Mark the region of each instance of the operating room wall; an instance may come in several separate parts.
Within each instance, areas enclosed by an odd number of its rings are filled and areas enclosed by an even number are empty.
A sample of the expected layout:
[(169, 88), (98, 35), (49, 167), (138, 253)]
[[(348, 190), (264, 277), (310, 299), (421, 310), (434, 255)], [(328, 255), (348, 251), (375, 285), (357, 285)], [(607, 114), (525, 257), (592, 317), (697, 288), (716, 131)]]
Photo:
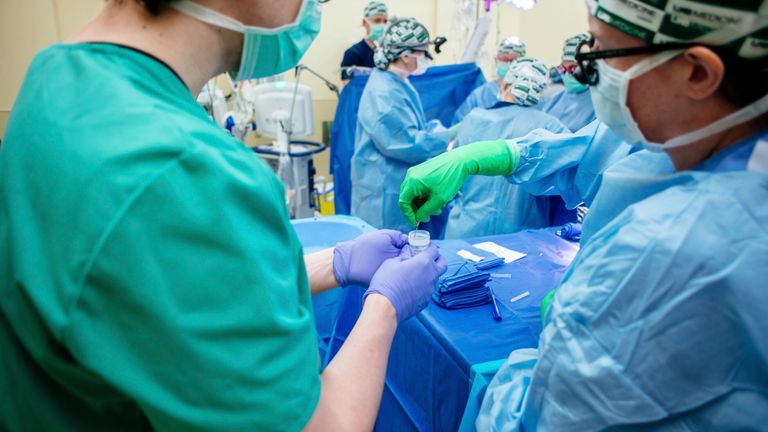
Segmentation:
[(97, 13), (104, 4), (104, 0), (1, 0), (0, 5), (0, 115), (0, 138), (4, 135), (7, 120), (27, 68), (35, 54), (44, 47), (61, 40), (74, 32)]
[[(583, 0), (539, 0), (539, 4), (532, 10), (524, 12), (508, 5), (493, 5), (490, 12), (492, 19), (491, 28), (479, 63), (488, 78), (492, 77), (495, 66), (492, 57), (497, 44), (509, 35), (517, 35), (525, 41), (530, 55), (538, 57), (550, 65), (558, 65), (564, 40), (569, 37), (587, 30), (587, 11)], [(479, 2), (470, 0), (386, 0), (392, 15), (415, 17), (427, 25), (432, 35), (442, 35), (449, 38), (443, 53), (436, 57), (436, 64), (451, 64), (459, 61), (478, 14), (485, 13)], [(324, 6), (321, 34), (301, 61), (334, 82), (340, 85), (340, 62), (345, 50), (363, 37), (362, 10), (368, 0), (332, 0)], [(321, 123), (333, 119), (338, 99), (323, 83), (308, 74), (303, 74), (302, 83), (312, 86), (314, 102), (316, 131), (320, 130)], [(327, 152), (317, 160), (320, 174), (327, 174), (328, 165)], [(286, 78), (291, 80), (294, 73), (288, 73)]]
[[(341, 85), (340, 72), (340, 63), (345, 50), (350, 46), (360, 41), (364, 34), (362, 23), (362, 11), (369, 0), (332, 0), (323, 6), (322, 29), (316, 40), (302, 60), (303, 63), (338, 85)], [(305, 72), (301, 78), (301, 82), (312, 87), (314, 103), (315, 128), (316, 136), (312, 139), (320, 140), (322, 122), (333, 120), (338, 100), (335, 94), (326, 87), (324, 83)], [(392, 12), (398, 15), (412, 16), (426, 23), (428, 27), (433, 28), (436, 21), (436, 5), (443, 2), (447, 3), (451, 0), (385, 0)], [(316, 157), (315, 161), (319, 174), (329, 177), (330, 152), (326, 151)], [(293, 72), (286, 74), (286, 80), (293, 80)]]
[[(0, 137), (4, 134), (8, 116), (28, 65), (35, 53), (46, 46), (66, 38), (99, 12), (104, 5), (104, 0), (1, 0), (0, 5), (0, 112)], [(567, 37), (586, 30), (586, 10), (583, 0), (539, 0), (539, 4), (531, 11), (523, 12), (510, 6), (493, 6), (490, 13), (493, 19), (490, 32), (479, 63), (490, 79), (493, 72), (492, 54), (498, 41), (509, 35), (518, 35), (527, 43), (530, 55), (537, 56), (551, 66), (558, 62), (563, 40)], [(433, 35), (445, 35), (449, 40), (443, 53), (437, 57), (437, 64), (449, 64), (459, 60), (478, 13), (483, 13), (478, 3), (472, 0), (387, 0), (392, 13), (399, 16), (413, 16), (425, 23)], [(339, 66), (344, 50), (362, 38), (362, 9), (368, 0), (333, 0), (325, 5), (321, 33), (302, 61), (336, 83), (340, 83)], [(312, 86), (315, 112), (315, 141), (321, 141), (322, 122), (333, 120), (338, 99), (323, 83), (306, 73), (302, 78), (302, 83)], [(316, 159), (319, 174), (328, 175), (329, 153), (325, 152)], [(290, 80), (293, 76), (292, 72), (285, 75)]]

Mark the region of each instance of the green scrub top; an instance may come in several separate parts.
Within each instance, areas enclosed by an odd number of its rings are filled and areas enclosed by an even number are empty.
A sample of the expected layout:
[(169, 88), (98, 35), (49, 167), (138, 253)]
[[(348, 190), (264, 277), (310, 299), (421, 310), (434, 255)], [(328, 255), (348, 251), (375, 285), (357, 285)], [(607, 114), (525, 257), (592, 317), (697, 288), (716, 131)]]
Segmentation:
[(289, 431), (303, 428), (316, 407), (320, 388), (318, 356), (308, 283), (301, 246), (289, 222), (282, 186), (266, 164), (212, 122), (181, 81), (166, 65), (143, 53), (106, 43), (51, 46), (35, 57), (13, 109), (0, 151), (0, 430), (144, 430)]

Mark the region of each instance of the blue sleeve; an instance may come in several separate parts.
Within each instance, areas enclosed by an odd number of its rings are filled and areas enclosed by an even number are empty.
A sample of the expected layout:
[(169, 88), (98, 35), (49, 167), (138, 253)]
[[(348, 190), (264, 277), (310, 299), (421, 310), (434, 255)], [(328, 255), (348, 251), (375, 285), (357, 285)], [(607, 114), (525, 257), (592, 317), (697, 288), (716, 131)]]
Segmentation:
[[(539, 358), (523, 412), (526, 430), (683, 430), (682, 425), (706, 425), (714, 430), (762, 430), (768, 417), (768, 401), (765, 397), (765, 361), (768, 351), (763, 341), (768, 322), (764, 300), (765, 267), (760, 261), (768, 252), (765, 231), (760, 228), (768, 213), (755, 211), (760, 205), (750, 205), (748, 195), (758, 196), (756, 185), (742, 177), (737, 180), (683, 173), (660, 180), (653, 172), (644, 176), (639, 165), (635, 178), (619, 182), (639, 185), (677, 184), (626, 208), (584, 244), (556, 292), (540, 341)], [(719, 223), (723, 214), (729, 214), (727, 226)], [(699, 227), (719, 227), (708, 232)], [(744, 192), (733, 192), (736, 183)], [(752, 415), (743, 415), (746, 406)]]
[(359, 112), (359, 120), (360, 124), (370, 136), (377, 149), (387, 157), (410, 164), (417, 164), (425, 161), (445, 151), (451, 138), (451, 133), (437, 121), (432, 121), (422, 128), (416, 113), (408, 101), (396, 102), (379, 100), (371, 105), (377, 108)]
[(520, 153), (519, 168), (507, 179), (513, 183), (518, 184), (533, 195), (544, 195), (559, 194), (570, 209), (582, 203), (589, 206), (597, 193), (604, 171), (612, 165), (630, 154), (631, 146), (627, 144), (600, 122), (596, 121), (574, 133), (558, 134), (542, 129), (535, 130), (523, 138), (509, 141), (518, 146)]
[(493, 430), (517, 431), (521, 430), (521, 423), (525, 401), (527, 397), (539, 353), (536, 349), (521, 349), (512, 352), (491, 381), (485, 394), (475, 424), (476, 430), (488, 431)]

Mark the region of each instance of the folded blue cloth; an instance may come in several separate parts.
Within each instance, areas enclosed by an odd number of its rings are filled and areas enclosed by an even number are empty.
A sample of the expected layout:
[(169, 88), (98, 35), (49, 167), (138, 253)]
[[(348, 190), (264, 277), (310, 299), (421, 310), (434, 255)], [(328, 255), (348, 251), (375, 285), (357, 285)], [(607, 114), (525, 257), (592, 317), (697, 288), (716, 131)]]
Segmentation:
[(490, 291), (486, 284), (491, 278), (490, 274), (479, 271), (471, 264), (463, 263), (453, 272), (449, 271), (440, 279), (437, 290), (433, 294), (432, 299), (437, 305), (446, 309), (458, 309), (478, 306), (486, 304), (491, 301)]
[(484, 286), (491, 278), (490, 273), (480, 272), (476, 272), (472, 274), (463, 275), (460, 277), (453, 277), (442, 280), (438, 285), (438, 291), (442, 293), (447, 293), (451, 292), (477, 288)]
[(557, 234), (563, 238), (570, 241), (579, 242), (581, 239), (582, 229), (582, 225), (577, 223), (568, 223), (558, 230)]
[(500, 258), (490, 259), (486, 258), (484, 261), (479, 262), (474, 265), (477, 270), (483, 271), (503, 265), (505, 262), (504, 258), (498, 257)]
[(453, 293), (441, 294), (437, 291), (433, 294), (432, 298), (435, 303), (442, 308), (451, 310), (467, 308), (485, 305), (491, 302), (490, 291), (487, 286), (483, 286), (483, 287), (471, 290), (467, 290)]

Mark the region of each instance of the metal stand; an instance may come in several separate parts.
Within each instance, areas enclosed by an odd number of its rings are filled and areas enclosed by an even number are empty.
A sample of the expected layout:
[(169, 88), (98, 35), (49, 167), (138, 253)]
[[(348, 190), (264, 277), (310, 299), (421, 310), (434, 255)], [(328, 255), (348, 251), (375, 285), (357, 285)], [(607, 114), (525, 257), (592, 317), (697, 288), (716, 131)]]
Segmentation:
[(278, 143), (259, 146), (252, 150), (263, 158), (272, 168), (286, 187), (286, 202), (291, 219), (313, 217), (319, 209), (314, 198), (314, 176), (316, 172), (313, 162), (313, 155), (325, 151), (326, 147), (323, 143), (296, 140), (290, 142), (290, 145), (282, 149)]

